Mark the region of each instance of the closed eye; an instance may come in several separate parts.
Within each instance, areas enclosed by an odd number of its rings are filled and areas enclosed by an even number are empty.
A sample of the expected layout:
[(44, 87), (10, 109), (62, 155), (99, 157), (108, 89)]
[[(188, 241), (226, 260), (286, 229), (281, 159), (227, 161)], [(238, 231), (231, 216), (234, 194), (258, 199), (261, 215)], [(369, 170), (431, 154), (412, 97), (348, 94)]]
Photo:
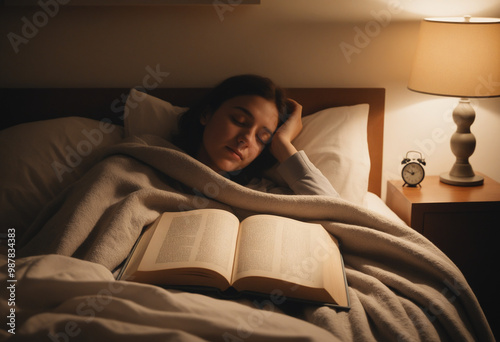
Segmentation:
[(236, 115), (238, 116), (234, 115), (236, 116), (231, 116), (231, 121), (235, 124), (242, 127), (246, 126), (247, 124), (246, 118), (244, 116)]
[[(231, 121), (235, 124), (241, 127), (250, 127), (252, 124), (253, 126), (254, 118), (253, 114), (244, 107), (237, 106), (233, 107), (241, 111), (241, 114), (236, 113), (236, 114), (231, 115)], [(269, 144), (272, 140), (273, 134), (267, 127), (263, 127), (259, 129), (256, 135), (256, 139), (260, 144), (265, 145)]]
[(266, 145), (270, 143), (272, 139), (273, 135), (270, 131), (264, 128), (258, 132), (257, 137), (260, 143), (264, 145)]

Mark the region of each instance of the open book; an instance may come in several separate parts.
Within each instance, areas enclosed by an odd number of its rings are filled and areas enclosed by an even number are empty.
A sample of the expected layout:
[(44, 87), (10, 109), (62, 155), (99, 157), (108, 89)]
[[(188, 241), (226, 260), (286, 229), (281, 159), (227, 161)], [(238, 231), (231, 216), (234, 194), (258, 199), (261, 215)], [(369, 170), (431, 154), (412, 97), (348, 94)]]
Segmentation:
[(273, 215), (257, 215), (248, 217), (240, 223), (235, 215), (227, 211), (215, 209), (200, 209), (191, 211), (163, 213), (154, 223), (146, 228), (132, 252), (119, 278), (123, 280), (129, 280), (167, 286), (206, 287), (215, 288), (222, 292), (231, 291), (281, 295), (291, 299), (302, 300), (347, 308), (349, 304), (344, 266), (337, 242), (320, 224), (308, 223)]

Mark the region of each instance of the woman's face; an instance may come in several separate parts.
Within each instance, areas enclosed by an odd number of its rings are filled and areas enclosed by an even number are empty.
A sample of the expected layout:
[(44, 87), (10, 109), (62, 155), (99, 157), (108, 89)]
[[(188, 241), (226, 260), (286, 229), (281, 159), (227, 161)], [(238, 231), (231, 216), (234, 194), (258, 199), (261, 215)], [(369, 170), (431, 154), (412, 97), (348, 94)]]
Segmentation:
[(273, 102), (256, 95), (245, 95), (235, 97), (226, 101), (213, 113), (201, 118), (201, 122), (205, 127), (201, 146), (196, 158), (210, 167), (217, 172), (228, 172), (242, 169), (250, 164), (262, 151), (266, 144), (270, 142), (273, 133), (276, 129), (278, 124), (278, 110)]

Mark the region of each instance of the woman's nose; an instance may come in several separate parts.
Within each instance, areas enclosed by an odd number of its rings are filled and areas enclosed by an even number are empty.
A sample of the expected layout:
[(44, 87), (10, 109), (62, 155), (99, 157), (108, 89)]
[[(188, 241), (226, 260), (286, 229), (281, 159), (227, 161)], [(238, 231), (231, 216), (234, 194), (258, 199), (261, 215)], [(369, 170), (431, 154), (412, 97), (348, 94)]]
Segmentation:
[(238, 148), (242, 148), (246, 146), (248, 146), (248, 137), (244, 135), (240, 135), (237, 140)]
[(249, 146), (251, 142), (251, 138), (252, 134), (251, 130), (245, 130), (240, 133), (237, 138), (238, 148)]

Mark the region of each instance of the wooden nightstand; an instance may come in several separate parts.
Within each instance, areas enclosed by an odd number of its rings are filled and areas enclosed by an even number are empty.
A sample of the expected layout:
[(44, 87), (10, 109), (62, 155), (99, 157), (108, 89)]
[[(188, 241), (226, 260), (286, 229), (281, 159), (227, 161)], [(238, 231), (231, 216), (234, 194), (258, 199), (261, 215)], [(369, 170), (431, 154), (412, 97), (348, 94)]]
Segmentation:
[(500, 327), (495, 327), (500, 321), (498, 310), (500, 303), (500, 297), (498, 291), (500, 284), (498, 277), (500, 254), (500, 183), (484, 175), (484, 185), (472, 187), (463, 187), (447, 185), (439, 181), (439, 176), (427, 176), (418, 188), (403, 187), (403, 180), (394, 180), (388, 181), (386, 203), (402, 220), (429, 239), (454, 261), (464, 274), (479, 300), (494, 332)]

